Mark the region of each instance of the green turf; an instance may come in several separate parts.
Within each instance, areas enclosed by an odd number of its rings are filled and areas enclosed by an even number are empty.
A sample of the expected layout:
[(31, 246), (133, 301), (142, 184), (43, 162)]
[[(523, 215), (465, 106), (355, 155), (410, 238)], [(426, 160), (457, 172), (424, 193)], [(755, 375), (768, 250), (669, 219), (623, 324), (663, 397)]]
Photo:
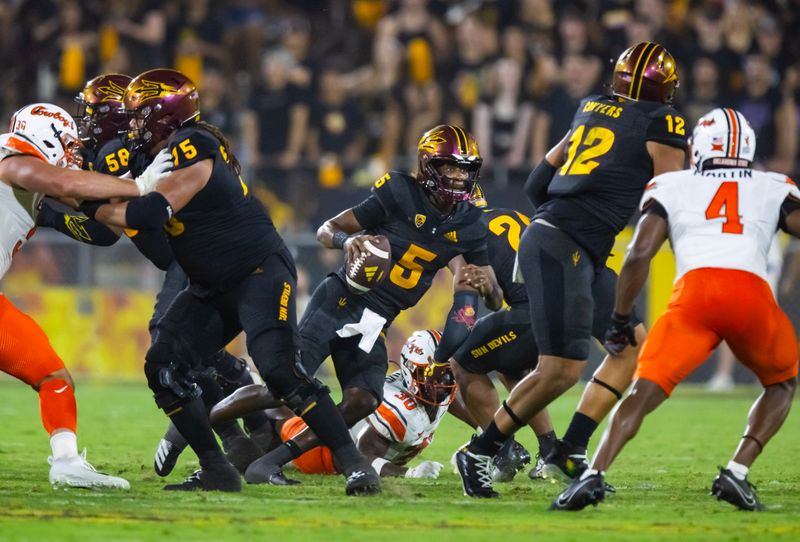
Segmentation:
[[(693, 389), (679, 390), (666, 406), (647, 420), (638, 438), (625, 450), (609, 479), (620, 491), (601, 507), (580, 513), (553, 513), (545, 511), (560, 486), (530, 482), (524, 474), (511, 484), (497, 485), (503, 497), (491, 502), (463, 498), (459, 480), (448, 468), (438, 481), (387, 480), (380, 498), (344, 498), (342, 478), (302, 476), (303, 485), (294, 488), (246, 487), (242, 494), (174, 494), (161, 491), (162, 482), (152, 471), (152, 453), (165, 424), (143, 384), (79, 384), (78, 395), (80, 416), (79, 445), (89, 447), (89, 458), (99, 469), (125, 476), (132, 484), (131, 492), (53, 491), (47, 481), (49, 447), (38, 418), (36, 395), (20, 383), (0, 380), (2, 435), (0, 442), (0, 540), (273, 540), (281, 542), (295, 540), (440, 540), (567, 540), (744, 540), (800, 540), (800, 434), (794, 414), (761, 458), (751, 476), (770, 511), (757, 514), (740, 512), (706, 495), (717, 465), (726, 463), (741, 432), (749, 405), (759, 391), (749, 388), (725, 395), (709, 395)], [(465, 426), (448, 418), (423, 456), (446, 464), (453, 450), (470, 436)], [(556, 402), (552, 413), (562, 432), (578, 396), (574, 393)], [(170, 480), (174, 482), (197, 466), (186, 453)], [(532, 436), (525, 433), (521, 440), (535, 452)]]

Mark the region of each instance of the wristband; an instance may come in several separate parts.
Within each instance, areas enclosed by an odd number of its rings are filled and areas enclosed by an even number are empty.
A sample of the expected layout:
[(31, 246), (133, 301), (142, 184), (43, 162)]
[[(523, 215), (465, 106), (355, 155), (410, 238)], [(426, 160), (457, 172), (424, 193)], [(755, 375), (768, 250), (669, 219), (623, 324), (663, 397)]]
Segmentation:
[(375, 469), (376, 473), (380, 476), (381, 470), (383, 466), (391, 462), (383, 458), (377, 458), (372, 461), (371, 465)]
[(345, 243), (349, 237), (347, 233), (343, 231), (338, 231), (333, 234), (332, 240), (332, 244), (334, 248), (339, 249), (343, 249)]
[(612, 315), (612, 320), (613, 322), (622, 324), (626, 324), (630, 322), (631, 315), (629, 314), (621, 314), (615, 311), (614, 311)]

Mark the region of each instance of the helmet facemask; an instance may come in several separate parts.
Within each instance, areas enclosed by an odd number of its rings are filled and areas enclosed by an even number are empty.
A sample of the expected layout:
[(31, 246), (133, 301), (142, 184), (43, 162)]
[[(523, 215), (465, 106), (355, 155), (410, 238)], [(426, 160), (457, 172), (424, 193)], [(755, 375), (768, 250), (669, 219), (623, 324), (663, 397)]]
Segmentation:
[(482, 160), (473, 156), (465, 158), (455, 156), (451, 159), (433, 159), (425, 167), (425, 188), (445, 204), (450, 205), (469, 200), (477, 183)]

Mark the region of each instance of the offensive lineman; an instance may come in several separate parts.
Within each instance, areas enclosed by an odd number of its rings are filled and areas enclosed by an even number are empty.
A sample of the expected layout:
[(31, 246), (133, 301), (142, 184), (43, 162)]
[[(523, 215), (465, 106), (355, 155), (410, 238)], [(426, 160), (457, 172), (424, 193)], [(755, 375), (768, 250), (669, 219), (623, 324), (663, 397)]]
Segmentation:
[(623, 323), (648, 275), (650, 261), (668, 237), (676, 256), (675, 287), (666, 312), (658, 319), (639, 357), (638, 379), (612, 419), (591, 466), (554, 501), (550, 509), (578, 510), (604, 499), (604, 475), (626, 443), (635, 436), (645, 416), (666, 400), (677, 384), (703, 363), (723, 339), (728, 343), (738, 359), (756, 374), (765, 390), (751, 408), (745, 432), (733, 457), (712, 483), (711, 494), (744, 510), (764, 509), (747, 477), (750, 467), (782, 425), (789, 412), (796, 385), (798, 358), (797, 339), (790, 321), (777, 304), (767, 281), (767, 254), (778, 226), (795, 237), (800, 236), (800, 192), (794, 182), (783, 174), (751, 170), (756, 144), (754, 132), (740, 111), (716, 108), (700, 119), (692, 135), (691, 169), (656, 176), (649, 184), (640, 204), (643, 213), (621, 271), (614, 310), (616, 317), (606, 335), (605, 345), (612, 354), (619, 353), (631, 340), (632, 328)]

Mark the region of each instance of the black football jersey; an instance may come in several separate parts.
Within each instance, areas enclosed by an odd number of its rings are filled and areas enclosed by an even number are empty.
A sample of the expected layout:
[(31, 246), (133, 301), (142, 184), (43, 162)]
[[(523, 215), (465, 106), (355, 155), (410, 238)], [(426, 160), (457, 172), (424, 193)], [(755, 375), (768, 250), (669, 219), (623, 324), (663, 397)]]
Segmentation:
[(527, 291), (524, 284), (514, 282), (513, 277), (514, 266), (521, 235), (531, 220), (527, 216), (512, 209), (499, 208), (483, 210), (482, 219), (488, 231), (487, 244), (490, 264), (495, 272), (497, 280), (504, 293), (504, 300), (510, 306), (528, 303)]
[(191, 200), (188, 204), (174, 215), (165, 227), (175, 257), (193, 284), (210, 288), (223, 288), (253, 272), (266, 257), (286, 248), (266, 210), (252, 195), (244, 182), (229, 165), (229, 159), (221, 142), (210, 132), (198, 126), (189, 126), (176, 131), (167, 142), (176, 170), (207, 159), (213, 159), (213, 170), (207, 183)]
[[(128, 174), (132, 178), (143, 171), (151, 160), (145, 153), (131, 151), (121, 138), (114, 138), (103, 145), (97, 152), (91, 164), (91, 168), (96, 172), (120, 177)], [(147, 230), (125, 229), (125, 233), (140, 252), (144, 256), (160, 269), (166, 270), (174, 259), (165, 231), (159, 230)]]
[[(465, 202), (457, 204), (449, 215), (443, 216), (432, 206), (423, 190), (414, 178), (406, 174), (393, 171), (385, 175), (375, 183), (371, 196), (352, 210), (367, 234), (387, 236), (391, 246), (391, 266), (389, 275), (380, 285), (361, 296), (367, 306), (391, 321), (399, 312), (415, 305), (430, 287), (436, 272), (447, 265), (452, 258), (461, 254), (468, 263), (484, 266), (489, 264), (486, 244), (487, 230), (481, 219), (482, 211)], [(345, 270), (343, 265), (337, 273), (345, 281)]]
[(653, 175), (653, 162), (645, 147), (648, 140), (686, 150), (687, 146), (686, 121), (672, 106), (654, 102), (621, 100), (614, 97), (594, 95), (583, 100), (573, 118), (565, 164), (557, 170), (548, 188), (549, 200), (538, 208), (534, 217), (543, 219), (569, 234), (588, 251), (598, 265), (603, 265), (613, 245), (615, 236), (624, 228), (635, 212), (645, 187)]

